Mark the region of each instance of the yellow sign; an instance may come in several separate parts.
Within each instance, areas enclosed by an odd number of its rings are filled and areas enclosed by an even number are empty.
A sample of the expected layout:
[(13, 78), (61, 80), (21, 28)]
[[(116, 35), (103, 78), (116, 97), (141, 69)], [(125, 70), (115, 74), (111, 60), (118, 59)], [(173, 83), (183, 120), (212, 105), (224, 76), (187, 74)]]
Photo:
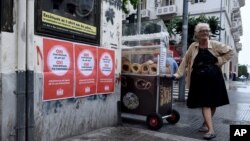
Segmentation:
[(42, 14), (42, 21), (46, 23), (48, 23), (54, 25), (55, 25), (69, 29), (86, 33), (93, 35), (96, 35), (96, 27), (86, 24), (73, 20), (58, 15), (43, 11)]

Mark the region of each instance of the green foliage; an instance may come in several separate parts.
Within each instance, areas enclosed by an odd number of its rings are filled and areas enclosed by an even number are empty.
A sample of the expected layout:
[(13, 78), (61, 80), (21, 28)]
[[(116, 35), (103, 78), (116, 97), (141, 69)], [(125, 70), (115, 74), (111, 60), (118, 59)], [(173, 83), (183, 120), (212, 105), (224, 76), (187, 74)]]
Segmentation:
[(170, 36), (172, 36), (179, 33), (181, 31), (182, 25), (181, 27), (182, 23), (182, 22), (180, 18), (176, 17), (173, 18), (173, 19), (165, 23), (166, 26)]
[(221, 30), (225, 30), (223, 29), (219, 26), (219, 22), (220, 23), (219, 17), (211, 16), (213, 17), (208, 17), (208, 19), (207, 23), (209, 23), (210, 27), (212, 33), (216, 35), (219, 35), (219, 31)]
[(239, 76), (243, 75), (247, 77), (249, 75), (248, 70), (246, 65), (238, 65), (238, 76)]
[(129, 11), (126, 6), (129, 4), (130, 1), (130, 4), (134, 7), (132, 8), (136, 9), (138, 4), (138, 0), (123, 0), (122, 3), (122, 9), (124, 13), (128, 14), (129, 12)]
[(124, 13), (128, 14), (129, 12), (127, 8), (126, 9), (126, 5), (128, 5), (128, 0), (123, 0), (122, 3), (122, 9)]
[[(188, 22), (188, 45), (190, 45), (194, 40), (194, 30), (196, 25), (201, 22), (204, 23), (208, 23), (210, 26), (212, 35), (210, 36), (214, 36), (218, 35), (219, 31), (220, 30), (224, 30), (220, 27), (219, 23), (220, 24), (219, 18), (214, 16), (210, 17), (206, 17), (205, 15), (201, 15), (198, 17), (189, 17)], [(179, 17), (175, 17), (169, 21), (165, 22), (165, 24), (167, 28), (170, 35), (171, 36), (178, 34), (180, 34), (181, 36), (182, 30), (182, 19)]]

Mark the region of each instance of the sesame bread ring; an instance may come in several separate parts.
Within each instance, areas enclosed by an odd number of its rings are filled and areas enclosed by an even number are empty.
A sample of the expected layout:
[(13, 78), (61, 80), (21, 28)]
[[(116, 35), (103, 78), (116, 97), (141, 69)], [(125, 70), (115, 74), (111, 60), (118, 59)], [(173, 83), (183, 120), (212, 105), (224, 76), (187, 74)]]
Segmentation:
[(149, 74), (157, 74), (157, 64), (150, 64), (149, 67)]
[(146, 63), (145, 63), (141, 65), (141, 70), (142, 74), (148, 74), (149, 72), (149, 65)]
[(131, 68), (132, 73), (137, 73), (135, 74), (141, 73), (141, 65), (137, 63), (134, 63), (130, 65), (130, 70)]
[(122, 72), (125, 73), (129, 73), (130, 71), (130, 66), (131, 64), (127, 61), (125, 62), (123, 62), (122, 67)]

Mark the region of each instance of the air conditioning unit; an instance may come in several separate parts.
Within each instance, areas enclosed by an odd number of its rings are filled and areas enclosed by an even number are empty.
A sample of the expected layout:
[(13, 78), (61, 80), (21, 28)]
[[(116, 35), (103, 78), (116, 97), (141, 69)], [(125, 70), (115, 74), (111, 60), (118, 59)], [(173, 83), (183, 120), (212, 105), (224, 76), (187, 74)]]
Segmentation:
[(176, 5), (170, 5), (168, 6), (158, 7), (156, 13), (156, 15), (164, 15), (173, 14), (177, 14), (177, 9)]
[(174, 5), (172, 5), (168, 7), (169, 14), (170, 13), (177, 13), (176, 6)]
[(241, 49), (242, 51), (242, 44), (240, 43), (236, 43), (236, 50), (240, 51)]
[(239, 32), (234, 32), (233, 34), (233, 38), (235, 42), (241, 41), (240, 40), (240, 36)]
[(141, 17), (144, 18), (150, 17), (150, 10), (146, 9), (142, 9), (141, 12)]

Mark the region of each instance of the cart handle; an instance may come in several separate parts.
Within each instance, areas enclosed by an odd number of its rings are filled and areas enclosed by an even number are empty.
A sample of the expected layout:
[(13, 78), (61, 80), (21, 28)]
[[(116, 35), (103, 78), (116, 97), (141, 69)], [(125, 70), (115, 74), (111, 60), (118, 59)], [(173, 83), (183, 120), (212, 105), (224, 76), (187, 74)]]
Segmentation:
[(163, 77), (164, 77), (174, 80), (177, 78), (173, 75), (169, 74), (161, 74), (158, 76)]

